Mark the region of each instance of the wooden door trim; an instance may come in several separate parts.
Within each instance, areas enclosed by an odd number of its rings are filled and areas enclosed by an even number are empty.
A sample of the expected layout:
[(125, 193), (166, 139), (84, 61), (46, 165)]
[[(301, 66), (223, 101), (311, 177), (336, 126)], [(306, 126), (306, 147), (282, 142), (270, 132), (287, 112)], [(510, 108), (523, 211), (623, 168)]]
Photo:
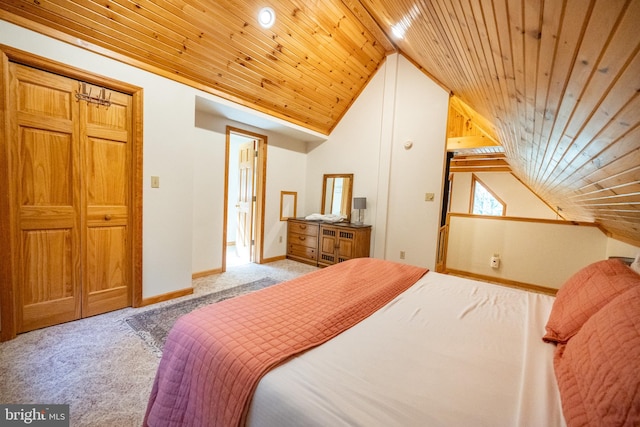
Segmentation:
[(256, 230), (255, 243), (257, 250), (257, 254), (256, 263), (262, 264), (264, 259), (264, 234), (266, 187), (266, 175), (267, 155), (268, 137), (265, 135), (230, 126), (226, 126), (225, 161), (224, 192), (223, 221), (222, 246), (222, 272), (226, 271), (226, 257), (228, 210), (229, 158), (230, 144), (230, 137), (231, 133), (236, 133), (251, 137), (258, 140), (258, 162), (256, 172), (257, 176), (255, 192), (257, 198), (256, 211), (258, 229)]
[(51, 60), (8, 46), (0, 44), (0, 194), (4, 194), (8, 197), (0, 197), (0, 248), (0, 279), (0, 291), (0, 341), (5, 341), (16, 337), (15, 300), (15, 283), (13, 278), (18, 271), (12, 246), (15, 222), (9, 201), (12, 193), (8, 175), (10, 126), (7, 101), (9, 89), (9, 61), (86, 82), (124, 93), (132, 96), (132, 165), (131, 225), (129, 236), (131, 243), (132, 268), (131, 275), (132, 307), (142, 306), (142, 195), (143, 125), (143, 89), (139, 87), (80, 69), (66, 64)]

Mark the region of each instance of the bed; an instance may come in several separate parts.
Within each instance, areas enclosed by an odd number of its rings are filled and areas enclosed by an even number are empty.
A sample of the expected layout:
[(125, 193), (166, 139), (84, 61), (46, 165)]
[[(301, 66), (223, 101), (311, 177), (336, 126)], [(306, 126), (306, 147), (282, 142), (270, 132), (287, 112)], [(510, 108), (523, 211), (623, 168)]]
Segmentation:
[[(611, 421), (605, 425), (636, 425), (640, 420), (639, 376), (640, 366), (640, 321), (640, 276), (618, 261), (605, 261), (576, 274), (555, 297), (432, 272), (409, 266), (369, 258), (348, 261), (263, 290), (204, 308), (179, 319), (167, 340), (145, 417), (145, 426), (215, 425), (284, 426), (540, 426), (589, 425), (594, 419)], [(621, 356), (608, 345), (600, 345), (592, 362), (592, 345), (603, 337), (612, 338), (625, 353)], [(260, 323), (272, 312), (278, 327)], [(316, 298), (330, 301), (313, 313)]]

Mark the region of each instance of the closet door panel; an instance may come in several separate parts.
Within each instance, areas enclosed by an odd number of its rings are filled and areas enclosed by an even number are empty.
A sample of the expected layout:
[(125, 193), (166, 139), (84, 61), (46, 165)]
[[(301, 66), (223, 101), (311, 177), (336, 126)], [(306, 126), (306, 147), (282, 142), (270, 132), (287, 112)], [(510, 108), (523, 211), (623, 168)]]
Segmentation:
[(127, 145), (121, 141), (89, 138), (87, 143), (88, 161), (86, 173), (87, 183), (87, 206), (91, 209), (104, 206), (123, 207), (127, 206), (127, 153)]
[(130, 119), (131, 97), (113, 91), (110, 96), (111, 104), (108, 108), (92, 105), (81, 105), (82, 133), (85, 161), (84, 173), (86, 208), (86, 266), (83, 284), (83, 316), (89, 316), (129, 306), (131, 298), (130, 285), (131, 259), (129, 225), (131, 152)]
[(127, 269), (128, 261), (126, 257), (127, 250), (127, 231), (126, 226), (111, 226), (107, 227), (93, 226), (88, 229), (87, 236), (87, 243), (86, 284), (84, 288), (89, 300), (89, 304), (83, 308), (83, 316), (89, 316), (113, 310), (113, 307), (127, 307), (129, 299)]
[(11, 204), (17, 220), (14, 238), (18, 273), (15, 278), (17, 331), (22, 332), (79, 318), (81, 310), (80, 283), (80, 205), (79, 166), (80, 154), (76, 144), (78, 129), (77, 121), (78, 109), (73, 92), (77, 85), (74, 80), (10, 63), (11, 89), (13, 95), (9, 100), (10, 146), (11, 153), (10, 174), (13, 184)]
[(35, 206), (73, 206), (72, 189), (72, 146), (71, 133), (53, 132), (48, 130), (31, 128), (22, 126), (21, 131), (20, 145), (21, 171), (20, 175), (21, 195), (21, 203), (22, 207)]
[(10, 67), (18, 83), (16, 100), (17, 104), (15, 108), (17, 112), (32, 114), (37, 117), (53, 119), (57, 118), (72, 121), (77, 111), (74, 107), (75, 101), (74, 91), (77, 87), (77, 81), (54, 74), (45, 72), (22, 65), (11, 63)]
[(71, 229), (61, 229), (57, 230), (27, 230), (22, 233), (23, 258), (22, 291), (22, 305), (23, 315), (22, 330), (27, 331), (80, 318), (79, 307), (74, 286), (72, 235)]

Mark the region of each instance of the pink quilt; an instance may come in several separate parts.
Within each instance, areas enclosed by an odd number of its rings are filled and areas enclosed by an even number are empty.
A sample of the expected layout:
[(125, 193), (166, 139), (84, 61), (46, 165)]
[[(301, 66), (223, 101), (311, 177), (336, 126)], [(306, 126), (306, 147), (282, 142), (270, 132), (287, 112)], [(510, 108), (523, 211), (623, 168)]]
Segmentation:
[(274, 286), (197, 310), (179, 319), (167, 338), (145, 416), (144, 426), (242, 426), (253, 393), (261, 377), (272, 368), (294, 355), (323, 343), (366, 318), (407, 289), (426, 273), (427, 269), (370, 258), (360, 258), (341, 263)]

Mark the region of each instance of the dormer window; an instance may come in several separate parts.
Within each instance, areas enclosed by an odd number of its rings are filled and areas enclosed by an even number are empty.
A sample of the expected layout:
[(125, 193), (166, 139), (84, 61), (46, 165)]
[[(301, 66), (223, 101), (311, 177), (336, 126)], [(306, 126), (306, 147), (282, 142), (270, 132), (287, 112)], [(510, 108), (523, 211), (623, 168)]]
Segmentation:
[(472, 175), (471, 208), (470, 213), (478, 215), (502, 216), (506, 215), (506, 204), (484, 183), (475, 175)]

